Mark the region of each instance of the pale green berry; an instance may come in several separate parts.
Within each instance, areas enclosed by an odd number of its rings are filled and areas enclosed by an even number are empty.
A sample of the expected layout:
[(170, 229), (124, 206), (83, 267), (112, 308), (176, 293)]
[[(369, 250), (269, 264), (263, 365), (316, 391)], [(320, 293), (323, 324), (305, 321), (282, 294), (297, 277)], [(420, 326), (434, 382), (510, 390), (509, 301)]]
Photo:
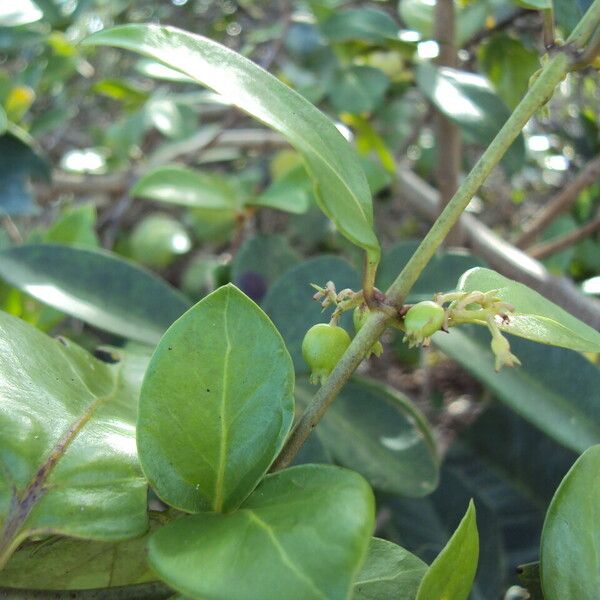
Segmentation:
[(321, 323), (313, 326), (306, 333), (302, 343), (302, 354), (305, 361), (311, 370), (311, 374), (310, 379), (311, 383), (323, 383), (334, 368), (350, 344), (351, 340), (347, 332), (342, 328), (335, 325)]
[(443, 327), (445, 319), (445, 312), (443, 307), (432, 301), (422, 301), (411, 307), (405, 316), (404, 321), (406, 336), (410, 346), (413, 346), (424, 342)]

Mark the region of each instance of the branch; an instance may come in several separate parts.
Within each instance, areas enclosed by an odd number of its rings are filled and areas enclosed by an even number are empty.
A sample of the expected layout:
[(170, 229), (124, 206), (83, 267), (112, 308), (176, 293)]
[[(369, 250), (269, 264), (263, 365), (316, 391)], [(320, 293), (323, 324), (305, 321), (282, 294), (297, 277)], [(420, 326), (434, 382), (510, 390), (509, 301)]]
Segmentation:
[[(103, 175), (85, 175), (68, 173), (61, 171), (53, 171), (51, 184), (35, 184), (36, 198), (41, 202), (48, 202), (62, 194), (83, 194), (87, 195), (91, 193), (110, 194), (118, 194), (126, 191), (128, 181), (132, 174), (138, 174), (139, 167), (128, 171)], [(223, 132), (218, 143), (219, 147), (230, 147), (242, 149), (277, 149), (290, 146), (283, 137), (275, 132), (256, 128), (241, 128)], [(167, 161), (172, 161), (179, 157), (199, 152), (209, 141), (214, 133), (203, 130), (179, 146), (177, 153), (170, 153)], [(153, 161), (152, 164), (164, 164)]]
[(528, 254), (537, 259), (541, 259), (567, 248), (594, 233), (600, 229), (600, 214), (592, 220), (580, 227), (568, 233), (545, 242), (540, 243), (528, 249)]
[[(555, 88), (565, 77), (571, 66), (571, 59), (566, 52), (559, 52), (546, 65), (539, 76), (464, 181), (459, 189), (438, 218), (400, 274), (389, 289), (387, 293), (390, 301), (398, 306), (401, 305), (422, 271), (434, 254), (448, 233), (457, 222), (470, 201), (532, 116), (544, 105), (551, 96)], [(598, 10), (598, 20), (600, 20), (600, 0), (596, 0), (593, 6)]]
[[(461, 138), (458, 126), (439, 111), (436, 111), (435, 120), (437, 147), (436, 183), (440, 194), (439, 211), (443, 210), (457, 190), (461, 163)], [(438, 0), (436, 4), (435, 21), (435, 35), (440, 51), (436, 63), (442, 67), (456, 68), (458, 63), (455, 37), (455, 11), (454, 0)], [(451, 246), (460, 246), (462, 242), (459, 230), (453, 229), (446, 238), (446, 243)]]
[[(551, 275), (542, 264), (498, 236), (471, 214), (463, 214), (459, 222), (466, 239), (466, 245), (471, 248), (474, 254), (483, 260), (492, 268), (506, 276), (529, 286), (537, 291), (595, 329), (600, 330), (600, 302), (581, 293), (570, 279)], [(397, 170), (397, 176), (403, 199), (423, 218), (433, 221), (437, 215), (438, 195), (435, 189), (411, 171), (405, 166), (400, 165)]]
[(569, 183), (551, 199), (546, 204), (538, 214), (530, 221), (524, 225), (522, 233), (514, 240), (514, 244), (520, 248), (525, 248), (531, 244), (535, 239), (557, 216), (571, 207), (577, 199), (581, 191), (593, 184), (600, 176), (600, 156), (597, 156), (586, 165), (573, 180)]
[[(387, 291), (387, 300), (399, 308), (422, 271), (453, 226), (457, 224), (464, 210), (474, 195), (528, 121), (551, 96), (555, 88), (564, 78), (572, 66), (570, 53), (558, 52), (546, 65), (533, 85), (502, 128), (432, 227), (402, 271)], [(290, 464), (305, 441), (373, 344), (378, 340), (392, 317), (381, 311), (373, 311), (364, 325), (354, 338), (346, 352), (324, 384), (315, 395), (309, 406), (294, 427), (271, 470), (285, 469)], [(580, 47), (586, 43), (600, 22), (600, 0), (594, 1), (567, 41)]]

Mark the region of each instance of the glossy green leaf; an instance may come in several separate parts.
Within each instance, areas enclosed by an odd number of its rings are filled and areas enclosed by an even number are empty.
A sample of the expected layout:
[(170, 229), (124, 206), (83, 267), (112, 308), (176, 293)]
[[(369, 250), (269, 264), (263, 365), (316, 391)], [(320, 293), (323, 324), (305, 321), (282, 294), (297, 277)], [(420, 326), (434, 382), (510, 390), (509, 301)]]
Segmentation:
[(600, 557), (598, 553), (600, 540), (600, 444), (590, 448), (580, 456), (561, 483), (548, 509), (542, 535), (540, 567), (543, 592), (546, 600), (562, 600), (568, 598), (583, 600), (597, 600), (600, 587)]
[(428, 569), (421, 582), (417, 595), (416, 600), (440, 600), (446, 598), (453, 600), (467, 600), (472, 587), (477, 568), (479, 552), (479, 539), (477, 529), (475, 507), (472, 500), (464, 517), (453, 535), (445, 547)]
[[(458, 278), (468, 269), (478, 266), (483, 266), (480, 260), (466, 252), (458, 250), (438, 252), (427, 265), (410, 292), (406, 302), (413, 303), (425, 300), (431, 300), (435, 293), (452, 290), (455, 286)], [(377, 286), (384, 291), (389, 287), (414, 253), (419, 245), (418, 241), (399, 242), (383, 255), (377, 278)]]
[(165, 513), (150, 513), (150, 531), (142, 536), (118, 542), (103, 542), (60, 537), (51, 537), (41, 541), (26, 543), (13, 555), (7, 565), (0, 573), (0, 586), (19, 588), (54, 590), (89, 589), (131, 585), (154, 581), (158, 578), (147, 564), (145, 548), (150, 534), (169, 521)]
[(329, 87), (330, 100), (334, 108), (339, 112), (358, 113), (371, 112), (380, 105), (390, 84), (389, 78), (380, 70), (369, 66), (357, 65), (341, 71), (333, 77)]
[(239, 249), (231, 265), (231, 281), (257, 303), (261, 301), (270, 285), (280, 276), (299, 262), (299, 256), (293, 250), (283, 236), (273, 234), (271, 235), (257, 235), (246, 240)]
[(135, 442), (135, 424), (140, 379), (135, 357), (124, 356), (118, 364), (104, 364), (67, 339), (55, 340), (16, 318), (0, 312), (0, 462), (0, 565), (26, 537), (56, 534), (100, 540), (119, 540), (140, 535), (147, 527), (146, 498), (146, 482), (139, 468)]
[(163, 337), (152, 358), (142, 386), (137, 437), (142, 467), (152, 486), (164, 501), (187, 512), (206, 510), (227, 511), (234, 509), (251, 493), (279, 452), (292, 422), (294, 374), (291, 360), (280, 335), (264, 313), (246, 296), (231, 284), (215, 291), (193, 307), (172, 325)]
[(353, 600), (414, 600), (421, 580), (427, 569), (427, 565), (420, 559), (403, 548), (391, 542), (377, 538), (372, 538), (366, 560), (354, 584)]
[(477, 52), (478, 62), (482, 70), (494, 86), (500, 97), (513, 110), (528, 90), (531, 77), (540, 67), (540, 60), (537, 52), (528, 48), (518, 39), (503, 33), (494, 36), (481, 46)]
[[(421, 91), (444, 115), (457, 124), (468, 141), (483, 146), (489, 145), (510, 115), (508, 108), (492, 89), (488, 81), (481, 75), (449, 68), (441, 68), (423, 62), (417, 69), (417, 83)], [(525, 161), (525, 146), (521, 133), (504, 156), (503, 163), (512, 173), (521, 169)]]
[(130, 190), (130, 194), (134, 197), (143, 198), (164, 203), (196, 208), (217, 209), (233, 209), (236, 204), (235, 192), (224, 178), (218, 176), (179, 166), (167, 166), (157, 168), (143, 175)]
[(374, 499), (368, 484), (357, 474), (338, 467), (319, 465), (301, 465), (267, 476), (253, 494), (235, 511), (229, 514), (205, 513), (185, 517), (159, 530), (151, 539), (149, 545), (149, 561), (161, 578), (188, 598), (226, 600), (347, 600), (353, 582), (366, 554), (374, 524)]
[[(600, 443), (600, 405), (596, 402), (597, 392), (600, 387), (600, 370), (579, 354), (558, 348), (542, 345), (517, 338), (510, 338), (511, 349), (521, 360), (523, 366), (494, 372), (494, 358), (490, 348), (490, 334), (485, 330), (461, 326), (452, 330), (447, 334), (435, 334), (432, 342), (445, 353), (455, 360), (493, 391), (495, 395), (512, 409), (563, 445), (580, 453), (591, 445)], [(576, 373), (577, 377), (564, 377), (565, 373)]]
[(275, 180), (258, 196), (247, 202), (247, 205), (273, 208), (287, 212), (297, 214), (301, 214), (306, 212), (310, 206), (312, 185), (308, 175), (304, 166), (301, 164), (285, 172), (281, 177)]
[(332, 42), (361, 41), (377, 43), (383, 43), (397, 37), (399, 27), (390, 15), (382, 10), (369, 7), (347, 9), (336, 12), (319, 25), (321, 33)]
[(170, 324), (190, 306), (185, 297), (157, 277), (110, 252), (49, 244), (36, 244), (12, 247), (0, 251), (0, 278), (44, 303), (99, 328), (124, 337), (155, 345)]
[[(264, 309), (271, 318), (283, 337), (293, 360), (296, 373), (307, 373), (308, 369), (302, 357), (301, 346), (306, 331), (314, 324), (328, 320), (319, 303), (313, 300), (314, 290), (310, 284), (324, 285), (327, 281), (332, 280), (339, 290), (347, 288), (357, 289), (360, 284), (360, 279), (356, 270), (346, 261), (336, 257), (322, 256), (321, 257), (307, 261), (289, 270), (272, 284), (267, 293), (262, 304)], [(348, 312), (339, 323), (352, 333), (351, 317)]]
[(510, 315), (509, 323), (499, 324), (500, 329), (508, 333), (542, 343), (566, 348), (582, 352), (600, 352), (600, 333), (582, 322), (525, 285), (511, 280), (489, 269), (475, 268), (466, 272), (460, 280), (458, 286), (459, 290), (468, 292), (478, 290), (484, 292), (498, 289), (498, 297), (515, 307), (515, 312)]
[[(388, 387), (366, 379), (357, 379), (348, 382), (316, 428), (315, 433), (337, 462), (360, 473), (377, 489), (405, 496), (422, 497), (432, 492), (437, 487), (439, 466), (433, 434), (424, 416), (405, 396)], [(306, 406), (312, 398), (314, 391), (305, 383), (297, 382), (296, 395), (299, 406)]]
[(221, 94), (233, 104), (284, 135), (304, 157), (308, 169), (315, 182), (318, 201), (322, 209), (348, 239), (366, 250), (375, 261), (380, 254), (379, 244), (374, 233), (371, 197), (367, 182), (356, 155), (332, 122), (301, 96), (247, 59), (211, 40), (173, 28), (154, 25), (127, 25), (96, 33), (86, 40), (87, 44), (111, 45), (131, 50), (158, 61), (191, 77)]
[(15, 0), (14, 2), (4, 3), (0, 8), (0, 27), (11, 27), (29, 24), (40, 20), (43, 16), (42, 10), (31, 0)]
[(2, 159), (0, 163), (0, 211), (12, 215), (23, 215), (35, 213), (38, 209), (35, 204), (28, 185), (30, 176), (48, 180), (50, 171), (47, 163), (25, 143), (13, 135), (6, 133), (0, 137), (0, 155)]

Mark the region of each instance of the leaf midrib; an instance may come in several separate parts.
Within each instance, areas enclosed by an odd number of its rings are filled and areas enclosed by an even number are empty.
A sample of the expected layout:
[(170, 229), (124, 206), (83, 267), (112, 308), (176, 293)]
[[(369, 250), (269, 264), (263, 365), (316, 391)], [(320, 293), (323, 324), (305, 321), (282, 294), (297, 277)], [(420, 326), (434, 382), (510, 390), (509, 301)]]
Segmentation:
[(228, 430), (226, 418), (228, 399), (229, 361), (232, 349), (228, 326), (228, 314), (230, 295), (229, 290), (226, 295), (225, 304), (223, 312), (223, 324), (226, 347), (223, 364), (222, 391), (220, 414), (221, 432), (219, 450), (219, 463), (215, 488), (214, 511), (221, 512), (223, 507), (224, 483), (226, 463)]
[(122, 367), (122, 362), (116, 366), (112, 389), (104, 396), (96, 396), (74, 368), (72, 363), (63, 352), (59, 352), (70, 370), (78, 379), (83, 387), (94, 399), (75, 423), (71, 425), (54, 446), (33, 476), (18, 498), (17, 496), (18, 490), (14, 489), (9, 510), (0, 533), (0, 556), (16, 537), (23, 537), (19, 533), (21, 528), (31, 513), (50, 488), (45, 485), (48, 478), (56, 465), (67, 451), (71, 444), (90, 420), (98, 407), (103, 403), (114, 398), (119, 387), (118, 381)]
[(283, 563), (288, 569), (294, 573), (296, 577), (305, 583), (310, 589), (314, 591), (318, 598), (324, 600), (328, 600), (326, 595), (320, 590), (316, 584), (307, 574), (300, 571), (279, 541), (272, 527), (257, 515), (255, 511), (248, 509), (244, 509), (243, 512), (248, 515), (249, 519), (265, 532), (279, 555)]

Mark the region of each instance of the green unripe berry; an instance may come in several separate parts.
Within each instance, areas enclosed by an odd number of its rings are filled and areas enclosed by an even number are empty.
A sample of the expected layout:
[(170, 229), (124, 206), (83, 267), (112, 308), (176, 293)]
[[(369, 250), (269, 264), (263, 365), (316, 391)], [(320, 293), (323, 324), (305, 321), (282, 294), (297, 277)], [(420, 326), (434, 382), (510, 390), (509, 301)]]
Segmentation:
[[(370, 311), (368, 307), (363, 305), (364, 306), (357, 306), (353, 312), (353, 322), (356, 333), (361, 329), (366, 321), (370, 314)], [(378, 357), (383, 353), (383, 347), (380, 341), (376, 341), (366, 354), (367, 359), (373, 354)]]
[(443, 307), (432, 301), (422, 301), (409, 309), (404, 320), (404, 324), (406, 335), (410, 346), (421, 343), (441, 329), (444, 323), (445, 317), (445, 312)]
[(149, 267), (159, 269), (165, 268), (179, 255), (187, 253), (192, 245), (191, 239), (185, 228), (180, 224), (178, 220), (165, 213), (155, 213), (146, 217), (137, 224), (133, 230), (129, 239), (130, 253), (135, 260)]
[(311, 383), (323, 383), (334, 368), (350, 344), (351, 340), (349, 335), (343, 328), (333, 325), (322, 323), (313, 326), (306, 333), (302, 343), (302, 354), (305, 361), (311, 370), (311, 374), (310, 379)]

